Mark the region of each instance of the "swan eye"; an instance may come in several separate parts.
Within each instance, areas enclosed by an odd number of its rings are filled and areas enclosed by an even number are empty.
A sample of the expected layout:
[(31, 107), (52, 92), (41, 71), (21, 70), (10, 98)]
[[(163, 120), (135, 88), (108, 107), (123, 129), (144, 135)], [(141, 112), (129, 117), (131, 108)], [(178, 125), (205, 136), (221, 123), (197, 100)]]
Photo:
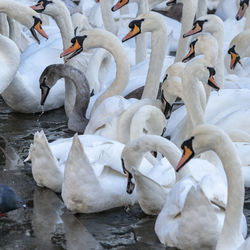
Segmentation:
[(47, 79), (46, 75), (45, 77), (44, 75), (43, 81), (45, 82)]

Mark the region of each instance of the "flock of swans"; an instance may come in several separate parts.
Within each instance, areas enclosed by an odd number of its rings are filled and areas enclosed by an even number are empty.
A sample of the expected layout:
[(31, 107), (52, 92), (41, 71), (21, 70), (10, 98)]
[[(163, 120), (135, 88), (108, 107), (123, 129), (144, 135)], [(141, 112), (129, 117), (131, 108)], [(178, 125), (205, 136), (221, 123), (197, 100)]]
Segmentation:
[[(78, 6), (68, 0), (40, 0), (31, 6), (31, 1), (0, 0), (0, 93), (6, 104), (16, 111), (26, 113), (44, 112), (64, 106), (70, 130), (77, 132), (73, 138), (61, 139), (49, 143), (43, 131), (36, 132), (26, 160), (32, 163), (32, 175), (38, 185), (60, 193), (66, 207), (74, 213), (93, 213), (137, 203), (146, 214), (156, 215), (155, 232), (163, 245), (183, 249), (243, 250), (250, 249), (250, 239), (245, 240), (247, 233), (247, 223), (243, 213), (244, 187), (250, 187), (249, 153), (250, 149), (250, 108), (248, 103), (250, 99), (248, 51), (249, 43), (250, 8), (248, 0), (213, 1), (209, 0), (98, 0), (81, 0)], [(165, 10), (178, 2), (183, 4), (181, 23), (157, 13), (151, 9)], [(207, 14), (207, 6), (217, 6), (216, 14)], [(177, 97), (185, 104), (173, 112)], [(176, 50), (176, 56), (170, 56), (168, 52)], [(37, 33), (44, 37), (39, 39)]]

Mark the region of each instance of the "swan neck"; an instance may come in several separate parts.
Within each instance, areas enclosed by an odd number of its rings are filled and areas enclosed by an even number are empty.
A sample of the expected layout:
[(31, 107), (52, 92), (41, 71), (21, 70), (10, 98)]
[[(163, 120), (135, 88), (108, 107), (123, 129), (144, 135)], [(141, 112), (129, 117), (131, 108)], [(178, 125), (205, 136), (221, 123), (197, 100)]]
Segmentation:
[(71, 40), (74, 36), (74, 30), (70, 15), (69, 11), (65, 5), (66, 4), (62, 4), (60, 7), (60, 13), (51, 15), (52, 19), (53, 17), (55, 21), (60, 30), (61, 35), (63, 43), (63, 48), (64, 50), (71, 46)]
[(33, 23), (32, 15), (33, 16), (38, 17), (38, 14), (33, 10), (27, 6), (26, 6), (23, 4), (16, 1), (10, 0), (6, 1), (4, 0), (0, 0), (0, 12), (4, 12), (5, 13), (9, 16), (16, 20), (25, 26), (30, 29), (32, 27)]
[(9, 35), (8, 23), (6, 14), (2, 13), (0, 13), (0, 34), (4, 35), (4, 36), (8, 37)]
[[(215, 80), (222, 89), (224, 85), (224, 30), (223, 26), (218, 30), (220, 31), (215, 32), (212, 34), (216, 39), (219, 47), (217, 61), (215, 65), (216, 71)], [(219, 25), (218, 25), (219, 27), (221, 26)]]
[(222, 163), (227, 177), (228, 189), (228, 197), (225, 218), (221, 234), (220, 234), (216, 249), (218, 250), (227, 249), (237, 249), (241, 244), (243, 240), (241, 233), (241, 218), (243, 213), (244, 193), (244, 185), (243, 180), (242, 169), (239, 157), (236, 150), (228, 136), (224, 138), (220, 138), (220, 145), (215, 143), (215, 151), (219, 157)]
[(207, 15), (207, 4), (206, 0), (199, 0), (198, 3), (198, 5), (196, 13), (196, 19), (197, 19), (202, 16)]
[[(145, 60), (147, 55), (147, 39), (148, 37), (146, 33), (142, 33), (136, 37), (136, 64), (137, 64)], [(138, 9), (137, 16), (141, 15), (141, 14), (149, 12), (148, 1), (144, 1), (140, 0), (142, 1), (137, 1), (138, 5)]]
[(103, 21), (104, 27), (107, 31), (114, 33), (112, 34), (117, 34), (118, 30), (118, 28), (113, 17), (113, 14), (111, 10), (113, 2), (112, 0), (102, 0), (98, 3), (100, 3), (101, 12)]
[(85, 117), (86, 109), (87, 111), (88, 102), (88, 98), (83, 98), (86, 96), (86, 92), (88, 96), (90, 92), (89, 89), (88, 84), (83, 84), (88, 82), (82, 72), (75, 68), (71, 66), (63, 64), (58, 64), (57, 70), (56, 72), (58, 75), (58, 79), (63, 78), (70, 80), (71, 81), (65, 81), (66, 85), (69, 84), (73, 83), (76, 89), (76, 94), (74, 106), (72, 111), (80, 117)]
[(184, 57), (187, 51), (190, 39), (189, 37), (185, 38), (183, 38), (183, 34), (189, 30), (192, 25), (194, 20), (195, 14), (197, 8), (198, 2), (197, 0), (188, 1), (184, 0), (183, 3), (182, 18), (182, 22), (181, 20), (182, 26), (180, 36), (178, 44), (177, 52), (176, 53), (175, 62), (177, 62), (181, 61)]
[(142, 95), (142, 98), (147, 98), (156, 99), (158, 93), (161, 75), (165, 57), (166, 53), (167, 39), (167, 29), (166, 25), (164, 20), (164, 22), (159, 22), (159, 24), (158, 29), (151, 31), (152, 32), (151, 39), (151, 46), (152, 50), (151, 51), (149, 67), (147, 75), (146, 81)]
[(19, 48), (20, 50), (21, 46), (21, 31), (19, 23), (16, 22), (13, 18), (9, 17), (7, 17), (7, 18), (9, 25), (9, 35), (10, 39), (14, 41), (17, 45)]
[(96, 101), (92, 109), (91, 114), (92, 114), (98, 105), (105, 99), (111, 96), (116, 95), (121, 95), (128, 83), (129, 77), (130, 68), (130, 64), (126, 53), (121, 43), (117, 37), (111, 33), (104, 30), (96, 29), (94, 30), (89, 30), (87, 33), (90, 35), (86, 38), (85, 47), (86, 49), (97, 48), (101, 47), (109, 51), (113, 55), (116, 65), (116, 75), (114, 80), (110, 86)]
[(201, 86), (201, 82), (190, 73), (192, 72), (185, 72), (183, 79), (183, 100), (186, 107), (188, 120), (190, 123), (188, 133), (190, 133), (192, 129), (198, 125), (206, 123), (205, 122), (204, 114), (206, 102), (201, 99), (203, 98), (204, 100), (205, 96), (202, 92), (201, 93), (203, 86)]
[(248, 7), (246, 15), (245, 25), (244, 26), (244, 30), (246, 30), (250, 28), (250, 8)]
[(170, 164), (174, 167), (178, 164), (178, 160), (181, 156), (181, 153), (177, 146), (173, 143), (166, 139), (162, 137), (154, 135), (145, 135), (133, 141), (128, 144), (127, 145), (123, 151), (123, 156), (125, 156), (127, 161), (129, 161), (129, 164), (126, 164), (126, 169), (127, 167), (129, 172), (133, 170), (129, 168), (134, 166), (137, 170), (140, 166), (140, 164), (144, 156), (147, 152), (154, 151), (158, 152), (162, 154), (169, 160)]

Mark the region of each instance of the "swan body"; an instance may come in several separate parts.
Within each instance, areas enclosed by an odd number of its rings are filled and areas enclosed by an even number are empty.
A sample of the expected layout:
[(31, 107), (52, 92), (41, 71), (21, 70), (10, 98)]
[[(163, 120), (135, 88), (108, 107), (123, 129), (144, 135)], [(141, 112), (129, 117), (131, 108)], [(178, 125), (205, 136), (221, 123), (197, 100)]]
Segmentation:
[(136, 200), (135, 195), (129, 195), (123, 187), (124, 187), (126, 180), (125, 176), (116, 171), (106, 166), (100, 175), (96, 176), (78, 137), (75, 135), (73, 142), (67, 161), (65, 168), (64, 179), (62, 187), (62, 198), (67, 208), (73, 212), (89, 213), (98, 212), (117, 207), (134, 204)]
[[(49, 188), (57, 192), (61, 192), (61, 187), (63, 182), (64, 170), (72, 144), (74, 138), (60, 139), (49, 144), (43, 131), (35, 133), (34, 138), (34, 143), (31, 145), (28, 157), (27, 156), (26, 161), (32, 161), (32, 173), (37, 185)], [(124, 146), (123, 144), (97, 135), (81, 135), (79, 137), (86, 153), (88, 154), (88, 159), (92, 165), (96, 175), (100, 175), (106, 166), (111, 167), (114, 171), (114, 176), (116, 172), (126, 180), (125, 176), (123, 176), (122, 168), (119, 156)], [(112, 172), (111, 174), (111, 180), (112, 178)]]
[[(244, 191), (243, 181), (241, 173), (240, 161), (236, 151), (229, 137), (221, 130), (215, 126), (207, 125), (200, 125), (195, 128), (190, 139), (183, 143), (183, 148), (192, 145), (192, 152), (199, 154), (209, 148), (216, 152), (222, 161), (227, 176), (232, 175), (237, 178), (228, 179), (228, 184), (227, 195), (225, 182), (221, 182), (217, 176), (211, 177), (204, 177), (199, 186), (195, 186), (192, 179), (188, 178), (180, 181), (171, 189), (163, 209), (157, 218), (155, 226), (156, 233), (162, 243), (170, 246), (174, 246), (183, 249), (234, 249), (241, 244), (245, 235), (245, 219), (243, 213)], [(187, 147), (183, 156), (177, 167), (177, 171), (189, 160), (194, 156), (187, 153)], [(224, 207), (220, 201), (222, 197), (227, 198), (226, 212), (224, 212)], [(234, 212), (234, 218), (231, 217), (231, 227), (226, 230), (227, 224), (230, 220), (228, 214)], [(232, 193), (231, 184), (237, 186), (239, 192)], [(202, 189), (202, 183), (209, 184), (209, 190)], [(236, 201), (231, 199), (234, 194), (234, 199), (238, 199), (236, 209), (234, 205)], [(232, 164), (237, 174), (230, 171)], [(205, 195), (207, 191), (211, 192), (209, 198)], [(231, 231), (236, 233), (229, 235)], [(226, 164), (231, 167), (226, 168)], [(218, 190), (222, 191), (217, 194)]]

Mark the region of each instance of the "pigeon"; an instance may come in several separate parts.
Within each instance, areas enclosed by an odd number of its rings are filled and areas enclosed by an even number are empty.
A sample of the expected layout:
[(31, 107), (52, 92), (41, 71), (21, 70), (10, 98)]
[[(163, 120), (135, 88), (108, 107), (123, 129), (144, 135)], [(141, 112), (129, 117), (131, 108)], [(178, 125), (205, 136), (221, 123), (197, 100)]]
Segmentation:
[(3, 216), (7, 216), (7, 214), (6, 213), (12, 210), (14, 210), (22, 207), (26, 207), (24, 200), (18, 195), (15, 192), (12, 187), (9, 186), (4, 184), (0, 184), (0, 217)]

